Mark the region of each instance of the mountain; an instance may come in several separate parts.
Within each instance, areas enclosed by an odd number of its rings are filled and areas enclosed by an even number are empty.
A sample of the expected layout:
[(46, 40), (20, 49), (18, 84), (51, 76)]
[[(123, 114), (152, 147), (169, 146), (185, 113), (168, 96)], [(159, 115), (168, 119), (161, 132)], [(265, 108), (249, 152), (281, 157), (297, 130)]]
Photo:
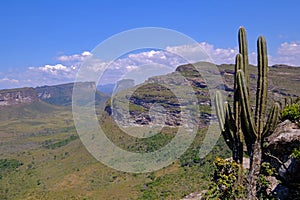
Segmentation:
[(14, 89), (4, 90), (0, 90), (0, 106), (10, 106), (15, 105), (26, 104), (34, 102), (38, 100), (35, 90), (32, 88), (22, 88), (18, 89)]
[[(65, 106), (71, 106), (72, 102), (72, 95), (74, 83), (68, 83), (66, 84), (50, 86), (44, 86), (35, 88), (38, 98), (46, 102), (54, 105)], [(108, 98), (105, 94), (96, 90), (96, 86), (94, 82), (85, 82), (81, 83), (77, 83), (76, 87), (80, 87), (80, 89), (87, 90), (91, 90), (91, 92), (95, 92), (95, 97), (96, 103), (98, 103), (104, 101)]]
[[(78, 136), (73, 120), (71, 106), (72, 83), (54, 86), (46, 86), (35, 88), (23, 88), (0, 91), (0, 166), (0, 199), (143, 199), (179, 199), (193, 192), (207, 190), (213, 169), (212, 161), (218, 156), (226, 158), (232, 155), (221, 136), (211, 152), (203, 159), (199, 159), (199, 150), (206, 136), (208, 122), (211, 118), (210, 111), (211, 99), (208, 92), (208, 85), (203, 78), (192, 65), (182, 65), (177, 68), (175, 72), (165, 75), (149, 78), (145, 83), (129, 88), (125, 85), (116, 95), (116, 99), (107, 103), (106, 112), (98, 118), (102, 129), (110, 140), (125, 151), (140, 153), (156, 151), (170, 142), (186, 118), (184, 114), (185, 110), (195, 113), (194, 118), (199, 118), (199, 124), (200, 128), (193, 142), (184, 154), (170, 165), (158, 171), (142, 174), (132, 174), (119, 171), (108, 167), (96, 160), (85, 147)], [(284, 97), (300, 96), (299, 85), (300, 69), (286, 66), (269, 67), (269, 99), (278, 100)], [(123, 132), (113, 117), (117, 118), (122, 125), (133, 125), (138, 126), (158, 124), (165, 126), (148, 138), (135, 138)], [(228, 96), (232, 95), (234, 65), (218, 65), (218, 69), (225, 83), (216, 86)], [(256, 67), (250, 65), (251, 83), (251, 93), (256, 88)], [(82, 90), (95, 90), (95, 85), (91, 83), (82, 83)], [(109, 96), (96, 92), (99, 99), (104, 102)], [(125, 120), (123, 115), (127, 105), (130, 114)], [(199, 103), (200, 111), (194, 110), (195, 100)], [(118, 108), (116, 113), (112, 113), (111, 103)], [(210, 67), (211, 63), (197, 63), (198, 67), (204, 65)]]
[[(0, 107), (7, 106), (12, 106), (28, 104), (34, 103), (38, 101), (42, 101), (48, 103), (52, 105), (61, 106), (71, 106), (72, 102), (72, 95), (74, 83), (63, 84), (50, 86), (44, 86), (33, 88), (20, 88), (12, 89), (0, 90)], [(94, 82), (83, 82), (81, 83), (77, 83), (77, 87), (79, 87), (79, 90), (85, 90), (95, 92), (95, 97), (96, 103), (104, 102), (107, 100), (108, 96), (105, 94), (96, 90), (96, 86)]]
[[(199, 105), (200, 112), (200, 116), (199, 127), (203, 128), (207, 125), (212, 117), (216, 117), (210, 115), (210, 109), (211, 101), (215, 98), (209, 96), (209, 91), (207, 83), (207, 77), (203, 77), (204, 74), (200, 73), (202, 69), (211, 69), (217, 66), (218, 72), (211, 71), (213, 79), (213, 73), (220, 73), (224, 82), (217, 85), (215, 89), (223, 90), (227, 96), (231, 96), (233, 91), (234, 65), (227, 65), (227, 64), (216, 66), (214, 64), (205, 62), (196, 63), (178, 66), (175, 72), (164, 75), (152, 77), (147, 80), (142, 84), (130, 87), (126, 87), (127, 85), (115, 95), (111, 103), (107, 104), (106, 111), (115, 118), (118, 122), (124, 126), (149, 125), (153, 125), (165, 121), (164, 125), (175, 127), (185, 125), (189, 117), (188, 113), (195, 114), (199, 111), (195, 110), (195, 105)], [(298, 86), (300, 83), (300, 68), (278, 65), (269, 67), (269, 92), (270, 104), (274, 101), (283, 101), (284, 97), (295, 97), (300, 96), (300, 89)], [(250, 90), (254, 93), (256, 91), (257, 71), (255, 66), (250, 65), (249, 67), (251, 86)], [(156, 112), (155, 116), (151, 115), (151, 111)], [(163, 106), (157, 110), (157, 105)], [(194, 115), (191, 119), (198, 119)], [(182, 112), (182, 109), (188, 112)], [(127, 110), (129, 108), (129, 115)]]
[(116, 85), (117, 84), (112, 84), (114, 83), (110, 84), (98, 85), (97, 88), (99, 91), (105, 94), (110, 95), (112, 94)]

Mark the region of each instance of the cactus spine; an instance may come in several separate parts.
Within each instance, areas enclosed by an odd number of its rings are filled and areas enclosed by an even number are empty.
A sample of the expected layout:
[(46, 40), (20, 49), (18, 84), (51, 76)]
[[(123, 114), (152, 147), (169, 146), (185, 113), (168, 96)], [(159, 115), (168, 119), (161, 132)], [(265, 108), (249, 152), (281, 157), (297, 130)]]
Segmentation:
[[(231, 115), (230, 106), (226, 103), (222, 106), (222, 99), (220, 93), (216, 93), (216, 108), (222, 134), (226, 142), (233, 152), (233, 156), (235, 155), (234, 148), (242, 143), (244, 139), (247, 147), (247, 152), (250, 157), (250, 170), (248, 178), (248, 183), (247, 187), (248, 193), (247, 199), (256, 199), (256, 181), (259, 177), (262, 155), (262, 144), (263, 138), (269, 136), (274, 130), (276, 126), (279, 114), (280, 105), (276, 101), (269, 112), (267, 121), (265, 124), (265, 115), (267, 104), (268, 76), (267, 78), (268, 66), (267, 50), (265, 38), (262, 36), (259, 37), (257, 43), (257, 49), (258, 55), (257, 59), (258, 67), (258, 75), (256, 97), (256, 101), (255, 114), (253, 119), (250, 101), (250, 81), (248, 69), (248, 54), (246, 32), (244, 28), (240, 28), (238, 36), (239, 40), (239, 53), (236, 58), (234, 89), (234, 117)], [(243, 156), (242, 148), (238, 148), (241, 152), (241, 156)], [(238, 161), (241, 159), (233, 157), (234, 160)]]

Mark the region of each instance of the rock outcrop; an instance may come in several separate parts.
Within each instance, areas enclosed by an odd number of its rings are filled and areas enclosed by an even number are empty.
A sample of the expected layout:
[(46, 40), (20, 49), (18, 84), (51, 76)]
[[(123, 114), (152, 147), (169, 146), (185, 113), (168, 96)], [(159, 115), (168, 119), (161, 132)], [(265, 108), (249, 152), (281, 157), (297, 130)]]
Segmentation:
[[(210, 104), (211, 104), (208, 91), (207, 84), (193, 65), (182, 65), (177, 68), (175, 72), (166, 75), (151, 77), (142, 84), (137, 85), (130, 88), (127, 87), (114, 95), (110, 104), (107, 105), (105, 109), (120, 124), (124, 126), (129, 126), (158, 125), (174, 127), (182, 126), (195, 127), (190, 124), (198, 124), (201, 129), (208, 124), (214, 116), (209, 115)], [(125, 83), (132, 83), (130, 79)]]
[(293, 154), (294, 149), (300, 150), (300, 130), (297, 124), (293, 123), (287, 120), (278, 125), (273, 134), (266, 138), (264, 145), (266, 149), (266, 153), (265, 160), (271, 163), (271, 166), (275, 168), (278, 172), (277, 178), (282, 182), (273, 190), (276, 192), (278, 199), (294, 199), (300, 195), (300, 158), (296, 158)]
[[(14, 106), (33, 103), (39, 100), (41, 100), (45, 102), (53, 105), (64, 106), (70, 106), (72, 103), (72, 99), (73, 87), (74, 83), (63, 84), (50, 86), (45, 86), (33, 88), (29, 87), (13, 89), (0, 90), (0, 107)], [(96, 92), (95, 95), (96, 104), (102, 103), (107, 100), (108, 96), (96, 90), (96, 85), (94, 82), (84, 82), (80, 83), (77, 83), (77, 87), (80, 87), (80, 90), (85, 91), (89, 91)]]
[[(36, 87), (35, 90), (39, 99), (51, 104), (61, 106), (70, 106), (72, 103), (72, 95), (74, 83), (69, 83), (65, 84), (49, 86)], [(93, 82), (85, 82), (81, 83), (77, 83), (77, 87), (80, 87), (85, 90), (91, 90), (95, 91), (96, 89), (96, 84)]]
[(2, 90), (0, 92), (0, 106), (10, 106), (26, 104), (32, 103), (38, 100), (38, 98), (34, 88), (20, 88), (16, 89)]

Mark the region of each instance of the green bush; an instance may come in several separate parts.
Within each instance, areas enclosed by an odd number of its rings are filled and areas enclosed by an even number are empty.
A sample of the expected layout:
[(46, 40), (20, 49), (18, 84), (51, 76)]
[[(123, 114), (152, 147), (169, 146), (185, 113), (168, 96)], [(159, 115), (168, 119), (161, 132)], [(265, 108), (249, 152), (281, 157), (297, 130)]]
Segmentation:
[(64, 146), (73, 141), (79, 138), (79, 136), (75, 135), (71, 135), (71, 136), (61, 141), (55, 142), (57, 143), (52, 143), (51, 141), (47, 140), (44, 142), (43, 146), (48, 149), (54, 149)]
[[(224, 200), (239, 199), (245, 199), (246, 195), (246, 190), (245, 185), (247, 181), (247, 175), (248, 171), (246, 169), (242, 176), (242, 180), (240, 184), (237, 181), (239, 169), (239, 165), (235, 162), (230, 160), (226, 160), (221, 158), (217, 158), (214, 163), (215, 169), (209, 189), (205, 195), (203, 199), (220, 199)], [(271, 167), (270, 163), (265, 162), (261, 164), (261, 172), (257, 181), (257, 195), (258, 199), (267, 199), (271, 200), (275, 199), (274, 194), (269, 191), (270, 182), (268, 177), (273, 176), (277, 174), (274, 168)]]
[(8, 172), (12, 171), (16, 169), (20, 166), (24, 164), (23, 163), (15, 159), (0, 159), (0, 173), (4, 172)]
[(244, 186), (237, 183), (238, 174), (239, 170), (239, 166), (236, 162), (220, 158), (216, 158), (214, 162), (215, 170), (213, 175), (213, 179), (209, 189), (204, 198), (207, 199), (222, 199), (227, 200), (232, 199), (243, 198), (245, 197), (245, 193), (246, 191)]
[(283, 109), (281, 113), (281, 116), (283, 120), (287, 120), (286, 119), (293, 121), (297, 121), (296, 122), (300, 120), (300, 103), (298, 103), (300, 102), (289, 105), (284, 108)]
[(294, 148), (292, 153), (292, 157), (296, 159), (300, 159), (300, 149)]

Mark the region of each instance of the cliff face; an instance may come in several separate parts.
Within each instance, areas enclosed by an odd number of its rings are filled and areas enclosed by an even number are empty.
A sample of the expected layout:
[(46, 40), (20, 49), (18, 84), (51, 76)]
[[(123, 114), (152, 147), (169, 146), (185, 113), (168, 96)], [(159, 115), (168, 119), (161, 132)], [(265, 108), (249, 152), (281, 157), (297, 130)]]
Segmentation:
[[(190, 126), (190, 123), (197, 123), (200, 128), (206, 126), (210, 120), (210, 100), (206, 83), (197, 70), (191, 65), (184, 65), (177, 68), (175, 72), (165, 75), (151, 77), (143, 83), (131, 88), (124, 89), (114, 95), (111, 102), (106, 106), (105, 110), (117, 120), (121, 125), (126, 126), (157, 125), (176, 127), (179, 126)], [(119, 83), (120, 88), (124, 87)]]
[(69, 83), (67, 84), (58, 85), (50, 86), (44, 86), (35, 88), (38, 98), (48, 103), (56, 105), (61, 105), (66, 106), (71, 105), (72, 97), (73, 83)]
[[(33, 88), (22, 88), (14, 89), (0, 90), (0, 106), (4, 107), (9, 106), (28, 104), (33, 103), (39, 100), (46, 102), (53, 105), (64, 106), (70, 106), (72, 103), (72, 97), (73, 87), (74, 83), (65, 84), (50, 86), (45, 86)], [(87, 90), (96, 91), (96, 86), (94, 82), (85, 82), (76, 84), (83, 90)], [(96, 102), (103, 101), (108, 98), (100, 92), (96, 92)]]
[(0, 92), (0, 106), (11, 106), (16, 105), (27, 104), (32, 103), (38, 100), (38, 98), (34, 88), (18, 88), (20, 89), (2, 90)]
[[(111, 115), (121, 124), (125, 126), (154, 125), (165, 121), (165, 125), (170, 126), (180, 126), (184, 124), (188, 116), (182, 112), (181, 108), (192, 110), (194, 105), (199, 105), (201, 112), (195, 110), (191, 113), (200, 113), (200, 127), (205, 126), (214, 116), (210, 116), (210, 106), (212, 98), (209, 96), (207, 84), (205, 80), (194, 66), (197, 65), (201, 67), (205, 65), (204, 69), (210, 69), (211, 63), (197, 63), (178, 66), (175, 72), (164, 75), (152, 77), (147, 80), (142, 84), (134, 86), (133, 88), (123, 87), (120, 81), (119, 87), (128, 88), (119, 92), (113, 96), (113, 101), (106, 106), (106, 111)], [(269, 67), (269, 82), (268, 95), (271, 100), (270, 103), (281, 100), (287, 96), (295, 97), (300, 95), (299, 84), (300, 68), (284, 66)], [(217, 86), (222, 91), (230, 98), (233, 94), (234, 65), (225, 64), (217, 66), (225, 83)], [(249, 66), (251, 87), (250, 88), (251, 93), (255, 93), (257, 81), (256, 66)], [(196, 96), (197, 100), (190, 98)], [(172, 91), (177, 91), (176, 95)], [(256, 102), (252, 102), (254, 107)], [(153, 110), (154, 115), (150, 115)], [(190, 88), (193, 90), (191, 94)], [(191, 117), (196, 119), (196, 116)], [(159, 109), (157, 105), (161, 106)]]

